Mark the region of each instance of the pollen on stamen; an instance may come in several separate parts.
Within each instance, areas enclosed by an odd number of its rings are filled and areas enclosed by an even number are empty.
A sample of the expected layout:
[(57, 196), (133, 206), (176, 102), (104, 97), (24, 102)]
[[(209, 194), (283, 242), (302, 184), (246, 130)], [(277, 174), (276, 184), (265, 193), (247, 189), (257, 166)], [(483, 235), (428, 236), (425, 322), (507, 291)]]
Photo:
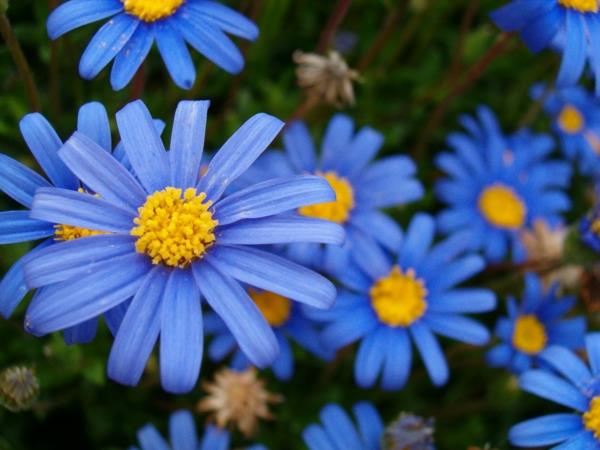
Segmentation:
[(595, 13), (599, 12), (598, 0), (557, 0), (560, 5), (566, 8), (570, 8), (582, 13)]
[(135, 16), (141, 20), (147, 22), (154, 22), (163, 19), (172, 15), (181, 7), (185, 0), (124, 0), (123, 2), (125, 11), (130, 14)]
[(266, 320), (271, 326), (278, 327), (284, 325), (289, 319), (291, 315), (292, 304), (290, 300), (277, 294), (267, 291), (261, 291), (249, 288), (248, 293)]
[(316, 204), (302, 207), (298, 210), (299, 214), (309, 217), (332, 221), (341, 224), (345, 223), (349, 218), (351, 212), (354, 208), (355, 204), (353, 189), (349, 181), (332, 171), (323, 173), (318, 172), (316, 175), (323, 177), (328, 182), (335, 193), (336, 197), (335, 201)]

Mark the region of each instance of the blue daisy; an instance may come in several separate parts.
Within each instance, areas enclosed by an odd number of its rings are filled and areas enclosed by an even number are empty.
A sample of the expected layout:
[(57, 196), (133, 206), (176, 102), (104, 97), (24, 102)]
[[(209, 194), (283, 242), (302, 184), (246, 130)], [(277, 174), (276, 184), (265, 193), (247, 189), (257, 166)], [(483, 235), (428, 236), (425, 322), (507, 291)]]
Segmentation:
[[(231, 437), (229, 432), (208, 424), (205, 428), (203, 437), (199, 439), (195, 423), (191, 413), (184, 410), (179, 410), (172, 414), (169, 421), (169, 435), (170, 443), (165, 440), (154, 426), (150, 424), (145, 426), (138, 431), (137, 435), (139, 447), (130, 447), (130, 450), (178, 450), (230, 450), (230, 445)], [(262, 445), (253, 445), (244, 449), (247, 450), (266, 450), (266, 447)]]
[(330, 311), (310, 314), (315, 319), (326, 323), (321, 337), (328, 348), (339, 349), (354, 342), (360, 342), (355, 361), (354, 372), (357, 384), (364, 388), (373, 387), (380, 376), (382, 389), (397, 390), (404, 386), (410, 373), (412, 362), (412, 341), (419, 352), (432, 381), (437, 386), (445, 384), (449, 375), (448, 366), (436, 334), (474, 345), (485, 345), (489, 339), (489, 332), (485, 327), (463, 314), (493, 311), (496, 302), (494, 294), (486, 289), (466, 288), (457, 286), (485, 268), (484, 260), (478, 255), (463, 255), (469, 239), (467, 234), (456, 234), (432, 247), (435, 234), (435, 222), (429, 215), (418, 214), (412, 220), (405, 235), (391, 257), (372, 239), (365, 237), (355, 242), (354, 263), (337, 276), (346, 288), (340, 291), (337, 302)]
[(370, 402), (361, 402), (354, 405), (352, 410), (356, 420), (356, 426), (345, 411), (338, 404), (328, 404), (320, 412), (321, 424), (310, 424), (303, 432), (303, 439), (309, 450), (381, 450), (384, 434), (384, 424), (378, 412)]
[(114, 59), (111, 75), (111, 83), (114, 90), (123, 89), (131, 80), (147, 56), (155, 40), (162, 58), (172, 78), (180, 88), (191, 89), (196, 77), (196, 71), (188, 48), (188, 44), (221, 68), (232, 74), (239, 73), (244, 67), (243, 55), (226, 33), (251, 41), (258, 37), (258, 29), (253, 22), (230, 8), (212, 0), (69, 0), (53, 11), (48, 20), (47, 26), (50, 39), (56, 39), (70, 31), (93, 22), (109, 18), (92, 39), (83, 54), (79, 67), (80, 75), (86, 79), (93, 79)]
[(563, 347), (553, 346), (543, 351), (539, 356), (554, 372), (538, 369), (525, 372), (520, 378), (520, 386), (523, 390), (566, 407), (576, 412), (552, 414), (525, 421), (514, 426), (509, 433), (509, 438), (512, 444), (519, 447), (538, 447), (559, 444), (551, 448), (560, 450), (600, 449), (600, 333), (587, 334), (586, 341), (589, 367), (573, 352)]
[(264, 245), (298, 242), (317, 242), (341, 245), (345, 238), (343, 229), (332, 222), (281, 214), (308, 204), (334, 200), (334, 193), (322, 178), (308, 175), (274, 179), (223, 196), (227, 187), (249, 167), (279, 133), (284, 123), (271, 116), (258, 114), (245, 123), (214, 156), (204, 174), (200, 173), (209, 101), (181, 102), (176, 112), (169, 153), (165, 148), (146, 107), (141, 101), (135, 101), (117, 113), (117, 123), (133, 174), (85, 135), (76, 132), (58, 152), (64, 164), (84, 182), (95, 195), (54, 188), (39, 188), (33, 202), (32, 218), (99, 231), (103, 234), (59, 244), (40, 251), (25, 267), (26, 280), (31, 288), (44, 287), (27, 311), (26, 327), (34, 335), (43, 335), (87, 321), (133, 297), (115, 339), (108, 363), (108, 377), (127, 385), (137, 385), (155, 344), (160, 336), (161, 381), (165, 390), (176, 393), (188, 392), (195, 386), (200, 371), (203, 342), (201, 296), (224, 321), (253, 365), (261, 368), (271, 365), (278, 354), (277, 337), (239, 282), (271, 291), (318, 308), (329, 308), (335, 299), (336, 289), (327, 279), (303, 267), (256, 247)]
[(580, 223), (579, 229), (582, 242), (585, 244), (595, 252), (600, 254), (600, 210), (596, 207), (589, 216), (582, 219)]
[(575, 84), (581, 76), (588, 61), (597, 82), (597, 92), (600, 93), (600, 84), (598, 80), (600, 76), (600, 21), (598, 17), (599, 7), (598, 2), (594, 0), (513, 0), (506, 5), (491, 13), (492, 19), (499, 28), (508, 32), (520, 32), (522, 38), (530, 50), (536, 53), (548, 47), (560, 49), (562, 53), (562, 63), (557, 80), (557, 86), (564, 87)]
[(336, 194), (336, 201), (314, 205), (299, 210), (300, 215), (334, 221), (344, 227), (348, 235), (346, 248), (306, 244), (289, 246), (285, 253), (295, 261), (314, 268), (332, 270), (344, 267), (355, 235), (360, 232), (371, 236), (388, 248), (393, 249), (399, 244), (400, 236), (393, 234), (397, 229), (393, 220), (381, 211), (382, 208), (395, 207), (421, 198), (424, 192), (421, 183), (415, 178), (416, 166), (410, 157), (401, 155), (389, 157), (373, 162), (383, 143), (383, 135), (369, 127), (364, 127), (356, 132), (353, 120), (346, 115), (336, 114), (329, 123), (322, 141), (320, 156), (304, 122), (294, 122), (285, 129), (283, 134), (284, 152), (275, 150), (268, 152), (246, 176), (245, 181), (254, 182), (275, 177), (288, 176), (295, 174), (316, 174), (329, 182)]
[(552, 139), (546, 135), (535, 135), (525, 129), (508, 137), (503, 134), (492, 111), (484, 107), (479, 107), (476, 120), (468, 116), (461, 116), (461, 123), (468, 132), (450, 134), (446, 142), (454, 151), (440, 154), (436, 159), (436, 165), (449, 176), (437, 182), (435, 188), (438, 198), (449, 206), (438, 217), (440, 231), (447, 234), (469, 230), (472, 251), (482, 251), (488, 261), (496, 262), (503, 259), (511, 249), (513, 261), (521, 261), (526, 257), (526, 251), (521, 241), (520, 232), (526, 228), (531, 228), (536, 220), (541, 219), (553, 227), (562, 223), (561, 214), (570, 209), (570, 201), (564, 190), (569, 185), (571, 170), (568, 163), (548, 158), (553, 149)]
[(548, 289), (544, 288), (539, 278), (532, 274), (527, 274), (525, 278), (525, 289), (522, 303), (519, 307), (514, 298), (510, 297), (507, 302), (508, 317), (500, 318), (496, 326), (496, 335), (503, 341), (487, 353), (488, 363), (494, 367), (506, 367), (516, 373), (520, 373), (539, 364), (538, 356), (548, 347), (557, 345), (576, 350), (583, 348), (586, 330), (586, 319), (581, 316), (566, 319), (562, 317), (571, 310), (576, 302), (576, 298), (571, 296), (562, 298), (557, 295), (558, 285), (554, 285)]
[[(552, 122), (552, 126), (560, 141), (560, 147), (566, 158), (577, 162), (582, 173), (586, 175), (593, 175), (600, 170), (600, 103), (581, 86), (572, 86), (551, 92), (545, 100), (544, 109)], [(541, 85), (535, 85), (532, 90), (532, 97), (536, 100), (541, 99), (545, 88)]]
[[(267, 321), (273, 328), (280, 347), (280, 354), (270, 367), (279, 380), (289, 380), (294, 372), (294, 352), (290, 341), (293, 341), (319, 358), (327, 360), (333, 356), (321, 345), (318, 332), (314, 323), (305, 316), (303, 309), (293, 303), (288, 299), (272, 292), (249, 288), (246, 290)], [(204, 326), (205, 333), (214, 337), (208, 348), (209, 357), (214, 361), (220, 361), (233, 354), (231, 365), (233, 369), (243, 371), (250, 366), (249, 360), (240, 349), (226, 324), (215, 314), (209, 314), (205, 317)]]
[[(29, 212), (37, 189), (53, 186), (67, 190), (76, 191), (82, 187), (80, 181), (64, 164), (57, 154), (63, 143), (51, 124), (39, 113), (25, 115), (19, 124), (23, 137), (36, 161), (45, 173), (45, 178), (26, 166), (4, 154), (0, 154), (0, 190), (27, 209), (21, 210), (0, 212), (0, 244), (9, 244), (42, 240), (37, 246), (13, 265), (0, 282), (0, 314), (6, 318), (10, 317), (29, 291), (25, 280), (24, 267), (26, 261), (36, 258), (40, 251), (58, 242), (68, 241), (95, 234), (89, 229), (72, 227), (59, 222), (49, 222), (30, 218)], [(95, 101), (81, 106), (78, 116), (77, 130), (91, 139), (105, 152), (112, 152), (110, 125), (105, 107)], [(65, 330), (65, 341), (69, 344), (90, 342), (95, 336), (98, 325), (98, 318), (94, 318)], [(105, 319), (112, 332), (116, 333), (124, 312), (122, 306), (106, 311)]]

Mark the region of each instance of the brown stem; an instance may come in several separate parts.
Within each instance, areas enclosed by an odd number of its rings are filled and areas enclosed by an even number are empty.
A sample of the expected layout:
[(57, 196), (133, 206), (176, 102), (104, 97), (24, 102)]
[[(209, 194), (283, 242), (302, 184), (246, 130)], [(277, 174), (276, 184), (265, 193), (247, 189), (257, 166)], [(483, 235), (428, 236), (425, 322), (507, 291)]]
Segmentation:
[(324, 53), (329, 48), (337, 30), (348, 12), (352, 0), (338, 0), (338, 1), (327, 24), (323, 30), (316, 51), (318, 53)]
[(40, 111), (39, 94), (29, 65), (21, 47), (16, 37), (6, 14), (0, 14), (0, 33), (2, 36), (19, 72), (20, 77), (24, 84), (29, 107), (31, 111)]
[(459, 77), (461, 71), (463, 51), (470, 29), (480, 4), (480, 0), (471, 0), (462, 18), (459, 35), (452, 61), (451, 63), (448, 80), (449, 80), (449, 85), (453, 85)]
[(554, 89), (554, 83), (548, 83), (545, 87), (543, 92), (541, 96), (536, 100), (526, 112), (523, 116), (519, 123), (519, 128), (523, 128), (531, 124), (537, 117), (543, 108), (544, 105), (549, 96), (551, 95)]
[(303, 119), (306, 114), (319, 104), (319, 97), (312, 95), (314, 96), (309, 96), (305, 98), (305, 99), (292, 114), (287, 121), (288, 124), (294, 121)]

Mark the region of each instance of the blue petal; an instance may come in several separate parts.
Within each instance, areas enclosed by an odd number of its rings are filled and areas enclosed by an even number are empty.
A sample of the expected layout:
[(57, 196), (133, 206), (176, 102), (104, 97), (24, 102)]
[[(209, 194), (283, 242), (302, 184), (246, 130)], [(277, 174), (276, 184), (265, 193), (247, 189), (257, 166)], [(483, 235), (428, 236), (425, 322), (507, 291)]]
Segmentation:
[(30, 218), (30, 211), (2, 211), (0, 214), (0, 244), (8, 244), (32, 241), (48, 237), (54, 235), (54, 228), (52, 224)]
[(385, 336), (385, 332), (382, 328), (365, 336), (361, 342), (357, 352), (354, 367), (354, 374), (357, 385), (363, 388), (371, 388), (376, 382), (378, 377), (382, 370), (385, 356), (385, 342), (383, 338)]
[(228, 450), (230, 441), (230, 434), (225, 430), (223, 430), (214, 426), (208, 425), (205, 429), (204, 436), (201, 442), (199, 450)]
[(198, 450), (198, 439), (193, 416), (189, 411), (181, 410), (175, 412), (170, 416), (169, 423), (169, 433), (171, 444), (174, 450)]
[(594, 436), (592, 432), (588, 430), (585, 430), (572, 437), (567, 441), (557, 446), (553, 447), (553, 450), (573, 450), (590, 449), (594, 449), (598, 447), (598, 440)]
[(339, 349), (362, 338), (375, 330), (378, 325), (378, 322), (373, 313), (363, 308), (355, 308), (350, 314), (346, 314), (344, 317), (330, 324), (323, 330), (322, 338), (329, 348)]
[[(377, 154), (383, 145), (384, 139), (383, 135), (377, 131), (369, 127), (363, 127), (356, 135), (347, 149), (344, 156), (337, 164), (337, 171), (342, 175), (349, 178), (353, 178), (360, 174), (360, 177), (366, 176), (368, 178), (368, 174), (373, 166), (365, 169), (367, 165)], [(393, 163), (397, 161), (409, 162), (409, 158), (401, 156), (397, 158), (386, 160), (386, 162), (399, 167)], [(403, 171), (396, 172), (396, 182), (400, 176), (404, 175)], [(412, 172), (416, 168), (412, 164)]]
[(353, 213), (351, 220), (351, 224), (359, 230), (375, 239), (385, 248), (391, 251), (396, 251), (399, 249), (403, 239), (403, 233), (397, 222), (387, 215), (379, 211), (373, 210), (368, 211), (360, 211)]
[(513, 351), (511, 347), (504, 344), (500, 344), (490, 350), (486, 354), (486, 359), (489, 365), (493, 367), (504, 367), (508, 366), (510, 362), (513, 355)]
[(250, 20), (236, 11), (222, 4), (212, 1), (204, 1), (200, 2), (191, 2), (186, 5), (186, 11), (192, 15), (197, 14), (203, 19), (211, 22), (219, 28), (228, 33), (252, 41), (258, 37), (259, 31), (256, 25)]
[(367, 446), (367, 450), (379, 450), (381, 441), (384, 431), (384, 424), (379, 414), (372, 404), (367, 402), (361, 402), (354, 405), (353, 410), (354, 414), (357, 419), (359, 429), (364, 442)]
[(326, 128), (322, 143), (321, 165), (325, 171), (336, 171), (339, 163), (345, 157), (347, 148), (351, 145), (354, 129), (354, 122), (348, 115), (342, 114), (336, 114), (330, 121)]
[(551, 329), (548, 330), (548, 339), (556, 345), (558, 345), (575, 350), (583, 348), (585, 345), (585, 337), (587, 326), (585, 317), (574, 317), (554, 324)]
[(43, 187), (49, 187), (50, 185), (46, 180), (34, 171), (15, 160), (3, 154), (0, 154), (0, 189), (7, 195), (24, 206), (30, 208), (37, 189)]
[(314, 424), (312, 424), (305, 429), (302, 434), (303, 440), (309, 449), (310, 450), (331, 450), (335, 449), (334, 444), (330, 440), (328, 436), (322, 426)]
[(54, 40), (72, 30), (88, 24), (94, 22), (98, 21), (123, 11), (123, 4), (118, 0), (97, 0), (92, 2), (88, 0), (72, 0), (64, 3), (51, 12), (47, 22), (47, 28), (50, 39)]
[(519, 381), (522, 389), (535, 395), (555, 402), (564, 406), (572, 408), (582, 412), (586, 411), (588, 407), (588, 399), (571, 384), (553, 374), (540, 370), (530, 370), (522, 375)]
[(449, 371), (447, 363), (438, 341), (428, 327), (420, 322), (416, 322), (410, 327), (410, 331), (416, 346), (419, 352), (431, 379), (434, 385), (439, 386), (443, 385), (447, 382), (449, 375)]
[(85, 344), (92, 342), (96, 335), (98, 326), (98, 318), (96, 317), (82, 323), (69, 328), (65, 329), (63, 334), (66, 345)]
[(352, 422), (346, 412), (336, 404), (329, 404), (324, 407), (320, 414), (320, 418), (330, 439), (336, 448), (347, 450), (362, 450), (363, 448), (360, 437), (357, 432)]
[(472, 319), (458, 315), (450, 314), (442, 314), (428, 313), (424, 319), (430, 329), (438, 334), (463, 342), (474, 345), (485, 345), (489, 340), (490, 336), (487, 328)]
[(442, 273), (439, 273), (437, 277), (429, 282), (428, 287), (430, 291), (434, 291), (446, 289), (464, 281), (478, 273), (485, 267), (485, 263), (481, 257), (472, 255), (474, 256), (467, 256), (453, 262), (446, 264), (446, 265)]
[(170, 75), (176, 84), (183, 89), (189, 89), (193, 86), (196, 76), (195, 66), (193, 62), (185, 41), (181, 33), (186, 33), (183, 26), (180, 22), (177, 29), (173, 28), (170, 22), (164, 21), (155, 25), (154, 34), (158, 49), (166, 65)]
[(399, 265), (402, 267), (416, 267), (426, 255), (433, 241), (435, 233), (435, 222), (431, 216), (424, 214), (417, 214), (412, 220), (406, 233), (402, 248), (399, 257)]
[(583, 15), (576, 11), (572, 10), (567, 10), (566, 19), (566, 39), (562, 62), (557, 79), (557, 85), (559, 88), (576, 84), (584, 69), (587, 55), (587, 48)]
[(385, 350), (385, 359), (381, 381), (382, 388), (389, 391), (395, 391), (400, 389), (405, 385), (411, 370), (412, 362), (412, 350), (409, 336), (405, 329), (399, 328), (395, 329), (389, 328), (386, 331), (388, 336), (383, 343)]
[(111, 152), (112, 148), (110, 124), (107, 112), (104, 106), (98, 102), (91, 102), (84, 105), (79, 109), (77, 130), (85, 135), (106, 151)]
[(116, 55), (111, 72), (110, 80), (112, 88), (117, 91), (122, 89), (131, 81), (151, 50), (154, 40), (154, 36), (148, 25), (141, 22), (137, 29), (123, 48)]
[(364, 236), (355, 236), (352, 251), (356, 264), (373, 280), (377, 280), (389, 274), (392, 267), (392, 263), (382, 248), (372, 238)]
[(553, 346), (544, 350), (544, 351), (538, 356), (575, 385), (581, 388), (592, 378), (592, 376), (586, 365), (578, 356), (571, 351), (563, 347)]
[(585, 340), (586, 344), (586, 348), (589, 361), (594, 376), (600, 374), (600, 333), (595, 332), (587, 334)]
[(159, 433), (153, 425), (147, 425), (138, 431), (137, 436), (142, 450), (170, 450), (169, 446)]
[[(533, 20), (521, 33), (522, 38), (527, 46), (532, 52), (536, 53), (549, 46), (563, 25), (564, 17), (564, 12), (561, 8), (555, 7), (546, 14), (541, 15)], [(551, 2), (545, 2), (548, 4)]]
[(130, 300), (127, 300), (110, 309), (104, 313), (106, 322), (109, 329), (113, 336), (115, 337), (125, 316), (125, 315), (130, 304)]
[(314, 173), (316, 169), (316, 151), (313, 140), (307, 127), (303, 122), (296, 121), (288, 125), (283, 134), (283, 140), (287, 156), (298, 172), (303, 173)]
[(490, 16), (497, 26), (503, 30), (509, 32), (518, 31), (527, 26), (531, 19), (544, 14), (550, 9), (555, 7), (555, 4), (546, 0), (517, 0), (511, 2), (500, 8), (492, 12)]
[(478, 313), (492, 311), (496, 305), (496, 296), (492, 291), (485, 289), (465, 288), (463, 289), (456, 289), (442, 293), (431, 298), (429, 302), (429, 311), (439, 313)]
[(509, 430), (509, 440), (514, 445), (528, 447), (535, 447), (555, 444), (566, 440), (583, 430), (581, 416), (573, 414), (551, 414), (519, 423)]
[(280, 349), (280, 354), (274, 362), (272, 366), (272, 369), (278, 380), (287, 381), (292, 377), (294, 370), (294, 364), (293, 351), (287, 339), (280, 333), (277, 336)]

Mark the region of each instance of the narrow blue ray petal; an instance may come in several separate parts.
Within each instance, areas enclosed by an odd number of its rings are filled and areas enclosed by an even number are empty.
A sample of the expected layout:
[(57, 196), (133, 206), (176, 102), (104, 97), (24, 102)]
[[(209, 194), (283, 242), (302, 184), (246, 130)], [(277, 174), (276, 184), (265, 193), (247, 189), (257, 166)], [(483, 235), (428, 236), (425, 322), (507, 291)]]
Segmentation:
[(329, 308), (335, 300), (336, 294), (335, 288), (331, 282), (321, 275), (300, 265), (268, 252), (253, 248), (219, 246), (206, 258), (221, 271), (246, 284), (276, 293), (285, 297), (319, 308)]
[(583, 15), (576, 11), (568, 9), (566, 15), (566, 36), (565, 49), (563, 53), (562, 63), (559, 72), (556, 83), (559, 88), (576, 84), (584, 69), (587, 56), (587, 46), (584, 25), (584, 19)]
[(221, 200), (215, 207), (216, 217), (220, 225), (227, 225), (242, 220), (260, 218), (294, 210), (302, 206), (334, 201), (335, 195), (328, 182), (320, 176), (304, 175), (271, 179), (241, 190)]
[(385, 359), (381, 381), (381, 385), (384, 390), (391, 391), (396, 391), (400, 389), (405, 385), (410, 373), (412, 365), (412, 349), (409, 336), (405, 329), (399, 328), (396, 329), (388, 328), (386, 330), (387, 337), (383, 342), (385, 350)]
[(433, 241), (435, 232), (435, 222), (431, 216), (423, 214), (417, 214), (412, 220), (406, 232), (405, 238), (399, 256), (399, 265), (404, 268), (413, 267), (417, 266), (426, 255)]
[(553, 3), (545, 0), (517, 0), (497, 9), (490, 14), (491, 19), (495, 22), (498, 27), (505, 31), (511, 32), (518, 31), (527, 26), (531, 18), (542, 15), (555, 6)]
[(372, 210), (370, 211), (355, 211), (350, 220), (351, 225), (357, 228), (362, 232), (373, 237), (385, 248), (392, 251), (399, 249), (403, 239), (403, 233), (397, 222), (387, 215), (379, 211)]
[(321, 243), (337, 245), (342, 245), (345, 240), (345, 233), (342, 227), (332, 222), (323, 220), (297, 216), (286, 217), (277, 216), (267, 218), (242, 221), (228, 226), (217, 228), (217, 240), (220, 245), (261, 245), (294, 243), (298, 242), (305, 243)]
[(96, 335), (99, 321), (97, 317), (96, 317), (64, 330), (63, 334), (65, 343), (68, 345), (83, 344), (87, 344), (93, 341)]
[(283, 335), (283, 333), (276, 333), (276, 335), (280, 349), (280, 354), (274, 362), (271, 368), (277, 379), (284, 381), (288, 380), (292, 377), (294, 370), (294, 360), (293, 351), (287, 339)]
[(371, 238), (367, 236), (357, 236), (353, 243), (352, 253), (354, 258), (355, 263), (359, 266), (361, 270), (373, 280), (377, 280), (389, 274), (392, 267), (392, 262), (381, 247)]
[(300, 121), (295, 121), (287, 126), (283, 134), (283, 140), (286, 153), (290, 161), (297, 171), (301, 173), (314, 173), (316, 170), (316, 150), (314, 142), (306, 125)]
[(385, 347), (383, 337), (385, 333), (384, 329), (379, 329), (366, 335), (360, 343), (356, 356), (354, 367), (354, 375), (358, 386), (364, 388), (371, 388), (376, 382), (378, 377), (382, 370), (385, 356)]
[(117, 123), (126, 153), (135, 173), (146, 190), (150, 193), (164, 189), (169, 183), (169, 160), (158, 131), (150, 113), (144, 103), (138, 100), (127, 105), (116, 114)]
[(112, 347), (108, 361), (107, 370), (109, 378), (125, 385), (132, 386), (137, 385), (142, 375), (148, 359), (157, 340), (161, 326), (161, 311), (165, 288), (170, 273), (164, 267), (156, 266), (147, 274), (138, 288), (120, 327)]
[(210, 101), (183, 101), (178, 104), (175, 116), (171, 138), (169, 155), (171, 166), (171, 182), (173, 186), (183, 189), (196, 186), (199, 178), (204, 146), (207, 115)]
[(130, 304), (130, 300), (127, 300), (110, 309), (104, 313), (107, 325), (114, 338), (116, 336)]
[(428, 286), (429, 290), (433, 292), (434, 291), (446, 289), (464, 281), (478, 273), (485, 267), (485, 263), (481, 257), (472, 255), (474, 256), (467, 256), (447, 264), (444, 269), (443, 273), (439, 274), (437, 278), (429, 281)]
[(54, 235), (54, 226), (50, 223), (30, 218), (30, 211), (2, 211), (0, 214), (0, 245), (32, 241), (48, 237)]
[(573, 414), (551, 414), (522, 422), (512, 427), (509, 433), (509, 440), (513, 445), (529, 447), (536, 447), (556, 444), (568, 439), (583, 430), (581, 416)]
[(110, 153), (105, 151), (93, 141), (77, 131), (65, 144), (59, 152), (60, 157), (67, 165), (83, 182), (103, 199), (116, 204), (131, 211), (135, 216), (138, 208), (146, 201), (146, 195), (143, 189), (133, 175), (122, 166)]
[(149, 268), (148, 257), (136, 254), (132, 254), (108, 261), (92, 273), (67, 282), (45, 287), (42, 295), (37, 296), (31, 303), (28, 309), (25, 321), (26, 330), (35, 335), (43, 335), (69, 327), (88, 320), (101, 314), (117, 305), (132, 296), (137, 290)]
[(172, 414), (169, 419), (169, 433), (171, 444), (174, 450), (198, 450), (198, 438), (193, 416), (189, 411), (181, 410)]
[[(521, 32), (522, 38), (527, 46), (534, 54), (549, 46), (563, 25), (565, 11), (555, 7), (548, 11), (548, 13), (541, 15), (529, 22), (528, 27)], [(548, 4), (551, 2), (545, 2)]]
[(323, 342), (330, 348), (339, 349), (360, 339), (373, 331), (379, 325), (378, 321), (374, 315), (369, 309), (362, 307), (354, 310), (338, 320), (326, 326), (322, 334)]
[(544, 361), (569, 380), (576, 386), (582, 387), (593, 377), (585, 363), (573, 352), (563, 347), (553, 346), (544, 350), (539, 356)]
[(359, 430), (363, 441), (367, 446), (366, 450), (378, 450), (380, 447), (381, 439), (384, 432), (384, 424), (379, 414), (372, 404), (368, 402), (359, 402), (353, 406), (352, 410), (357, 420)]
[[(367, 164), (375, 157), (383, 145), (384, 141), (383, 135), (379, 132), (369, 127), (363, 127), (354, 137), (349, 147), (347, 148), (345, 157), (340, 160), (337, 165), (337, 169), (340, 174), (348, 178), (353, 178), (362, 173), (368, 173), (372, 166), (366, 169)], [(404, 173), (398, 172), (397, 177), (404, 175)], [(405, 157), (399, 157), (405, 160), (409, 159)]]
[(524, 373), (519, 380), (520, 387), (524, 390), (538, 396), (557, 403), (564, 406), (583, 412), (587, 410), (588, 406), (588, 399), (571, 384), (563, 379), (550, 373), (540, 370), (531, 370)]
[(499, 344), (491, 349), (486, 353), (486, 360), (488, 364), (492, 367), (503, 367), (507, 366), (510, 362), (513, 355), (513, 351), (511, 347), (507, 345), (503, 344)]
[(190, 270), (173, 270), (170, 276), (163, 295), (161, 319), (160, 357), (161, 382), (164, 389), (175, 394), (182, 394), (191, 391), (196, 384), (200, 372), (203, 350), (202, 310), (201, 309), (200, 294)]
[(83, 0), (73, 0), (64, 3), (52, 11), (47, 22), (47, 28), (49, 37), (53, 40), (77, 28), (109, 17), (123, 11), (123, 4), (118, 0), (99, 0), (95, 1)]
[(251, 362), (259, 368), (265, 368), (272, 364), (279, 352), (277, 340), (272, 330), (252, 300), (241, 286), (229, 276), (223, 274), (206, 261), (194, 265), (193, 269), (196, 282), (206, 300), (215, 312), (220, 316), (236, 339), (241, 349)]
[(117, 91), (122, 89), (131, 81), (151, 50), (154, 40), (154, 36), (148, 25), (144, 23), (140, 23), (137, 29), (123, 48), (116, 55), (111, 71), (110, 81), (113, 89)]
[(551, 329), (548, 330), (548, 339), (556, 345), (558, 345), (575, 350), (583, 348), (585, 345), (585, 336), (587, 328), (587, 322), (585, 317), (578, 316), (580, 317), (573, 317), (554, 324)]
[(219, 3), (212, 1), (203, 1), (201, 2), (191, 2), (186, 5), (186, 12), (199, 15), (204, 19), (210, 21), (219, 28), (228, 33), (252, 41), (258, 37), (259, 33), (259, 29), (252, 21), (233, 9)]
[(588, 430), (584, 430), (574, 436), (570, 438), (565, 442), (552, 448), (552, 450), (573, 450), (590, 449), (594, 449), (598, 448), (598, 440), (594, 436), (592, 432)]
[(172, 26), (170, 21), (163, 21), (156, 24), (154, 28), (154, 37), (159, 51), (171, 77), (174, 81), (176, 85), (183, 89), (189, 89), (193, 86), (196, 76), (196, 70), (186, 43), (181, 33), (185, 31), (180, 21), (177, 29)]
[(342, 114), (335, 114), (330, 121), (326, 128), (322, 143), (321, 164), (323, 170), (327, 171), (332, 170), (336, 170), (341, 159), (345, 157), (347, 148), (350, 146), (353, 136), (354, 128), (354, 122), (348, 115)]
[(272, 142), (278, 134), (285, 123), (274, 117), (264, 114), (257, 114), (243, 124), (229, 139), (211, 160), (206, 173), (199, 182), (198, 190), (207, 193), (208, 198), (214, 202), (218, 201), (229, 185), (245, 172)]
[(342, 408), (335, 404), (328, 404), (320, 411), (320, 418), (323, 425), (329, 438), (334, 444), (335, 448), (351, 450), (362, 450), (363, 448), (360, 437), (357, 432), (349, 416)]
[(595, 376), (600, 374), (600, 333), (595, 332), (593, 333), (587, 333), (585, 340), (587, 353), (590, 365), (592, 371)]
[(429, 328), (421, 322), (415, 322), (409, 329), (415, 344), (420, 354), (429, 375), (434, 385), (439, 386), (443, 385), (447, 382), (449, 375), (448, 365), (439, 343)]
[(82, 55), (79, 66), (79, 71), (82, 78), (90, 80), (97, 76), (123, 48), (134, 34), (140, 23), (138, 19), (126, 13), (122, 13), (112, 18), (102, 26), (89, 43)]
[(34, 171), (17, 161), (3, 154), (0, 154), (0, 190), (17, 202), (30, 209), (37, 188), (52, 186), (44, 178)]
[(100, 231), (128, 234), (134, 225), (133, 221), (135, 216), (132, 212), (118, 207), (107, 201), (97, 198), (90, 194), (55, 188), (43, 188), (38, 190), (30, 213), (31, 218), (58, 224), (65, 224)]
[(204, 434), (199, 450), (228, 450), (230, 441), (230, 434), (226, 431), (211, 425), (207, 425), (205, 429)]
[(304, 442), (310, 450), (334, 450), (337, 448), (334, 447), (322, 426), (314, 424), (311, 424), (303, 431), (302, 436)]
[(40, 113), (33, 113), (25, 116), (19, 124), (22, 135), (29, 148), (42, 169), (54, 186), (69, 189), (77, 189), (79, 186), (79, 182), (75, 176), (70, 172), (58, 156), (58, 151), (63, 143), (49, 122)]
[(439, 313), (479, 313), (491, 311), (496, 307), (496, 296), (492, 291), (485, 289), (465, 288), (463, 289), (456, 289), (444, 292), (429, 299), (429, 311)]
[(428, 313), (423, 321), (429, 326), (431, 330), (438, 334), (463, 342), (474, 345), (484, 345), (489, 341), (490, 335), (486, 327), (472, 319), (458, 315), (448, 314), (442, 314)]
[[(211, 360), (216, 361), (220, 361), (227, 357), (231, 353), (238, 347), (233, 336), (226, 330), (222, 331), (227, 334), (222, 334), (214, 337), (211, 341), (208, 350), (208, 354)], [(208, 331), (205, 326), (205, 332), (209, 332)]]
[(147, 425), (138, 431), (137, 436), (142, 450), (171, 450), (170, 447), (154, 426), (150, 425)]
[(112, 143), (110, 125), (108, 115), (105, 107), (100, 102), (89, 102), (81, 107), (78, 113), (77, 131), (81, 132), (108, 152), (112, 152)]

